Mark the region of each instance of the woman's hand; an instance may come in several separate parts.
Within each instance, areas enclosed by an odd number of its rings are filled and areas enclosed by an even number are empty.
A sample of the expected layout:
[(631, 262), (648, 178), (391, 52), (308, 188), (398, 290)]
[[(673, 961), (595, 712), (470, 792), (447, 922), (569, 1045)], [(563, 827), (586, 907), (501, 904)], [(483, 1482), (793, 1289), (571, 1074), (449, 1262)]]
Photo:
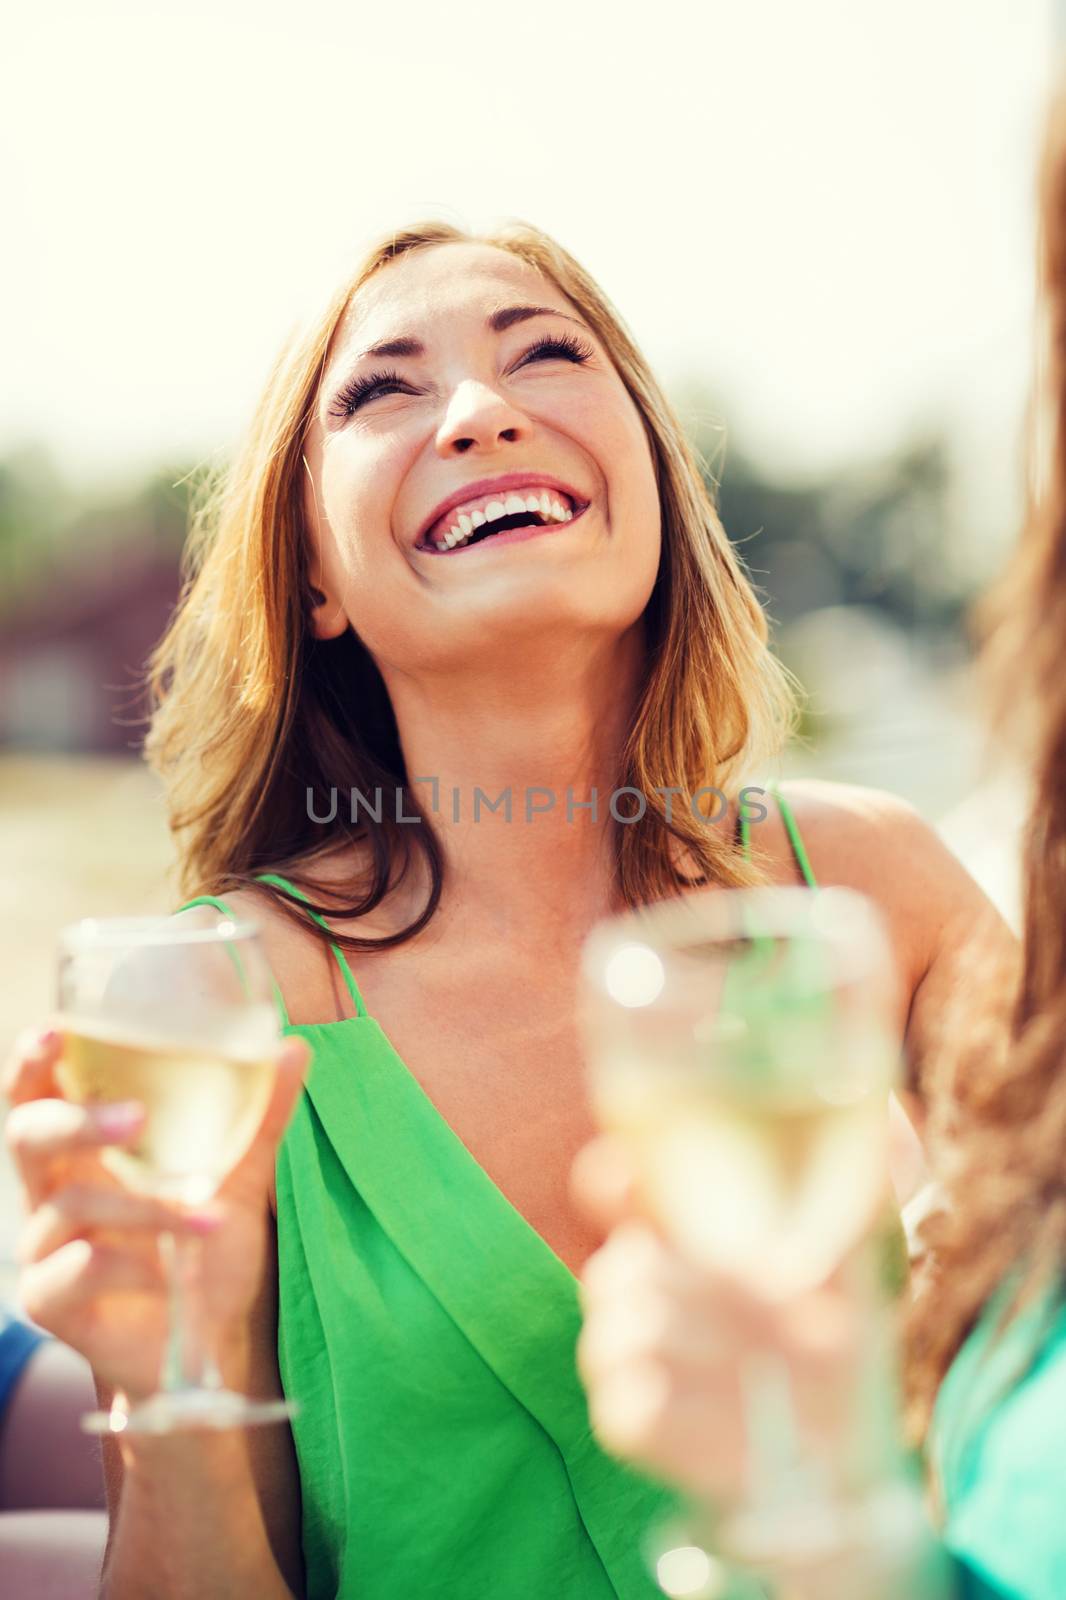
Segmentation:
[(861, 1304), (836, 1282), (778, 1305), (762, 1297), (752, 1283), (710, 1271), (683, 1258), (635, 1209), (634, 1180), (623, 1143), (604, 1136), (585, 1148), (574, 1167), (574, 1188), (579, 1204), (610, 1232), (606, 1243), (589, 1261), (581, 1278), (585, 1320), (578, 1347), (578, 1366), (588, 1392), (591, 1422), (605, 1448), (696, 1494), (725, 1504), (742, 1500), (748, 1489), (749, 1460), (744, 1381), (753, 1354), (764, 1350), (787, 1364), (802, 1444), (830, 1453), (845, 1435), (855, 1405), (858, 1365), (864, 1342)]
[(104, 1146), (124, 1143), (138, 1133), (143, 1117), (135, 1107), (79, 1106), (63, 1098), (54, 1073), (63, 1048), (58, 1030), (19, 1038), (4, 1075), (4, 1089), (13, 1105), (6, 1122), (6, 1138), (19, 1174), (28, 1215), (20, 1240), (20, 1300), (29, 1317), (86, 1357), (100, 1381), (136, 1400), (157, 1388), (168, 1323), (167, 1291), (156, 1239), (161, 1230), (202, 1237), (202, 1293), (207, 1326), (223, 1359), (228, 1348), (239, 1349), (270, 1241), (270, 1196), (276, 1150), (298, 1096), (309, 1055), (305, 1042), (290, 1037), (278, 1048), (275, 1090), (255, 1137), (210, 1204), (201, 1211), (127, 1189), (99, 1159)]

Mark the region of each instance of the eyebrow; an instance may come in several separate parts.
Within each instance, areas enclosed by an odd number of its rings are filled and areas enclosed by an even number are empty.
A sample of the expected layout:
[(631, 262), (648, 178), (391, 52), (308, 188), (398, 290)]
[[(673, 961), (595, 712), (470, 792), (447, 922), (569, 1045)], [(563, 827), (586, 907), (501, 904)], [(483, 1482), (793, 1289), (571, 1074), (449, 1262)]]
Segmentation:
[[(503, 332), (512, 326), (538, 316), (549, 315), (574, 322), (578, 326), (585, 327), (584, 323), (557, 308), (524, 304), (518, 304), (496, 309), (486, 320), (486, 327), (493, 332)], [(425, 347), (420, 340), (409, 337), (402, 336), (381, 341), (361, 351), (350, 360), (354, 362), (370, 357), (419, 357), (425, 355)]]

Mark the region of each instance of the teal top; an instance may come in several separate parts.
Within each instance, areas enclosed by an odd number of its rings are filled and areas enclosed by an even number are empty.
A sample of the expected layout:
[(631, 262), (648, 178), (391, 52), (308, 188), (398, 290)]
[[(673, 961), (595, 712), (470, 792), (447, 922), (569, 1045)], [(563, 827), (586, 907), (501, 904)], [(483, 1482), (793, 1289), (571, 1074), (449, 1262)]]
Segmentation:
[(996, 1327), (1009, 1287), (995, 1296), (946, 1375), (937, 1399), (932, 1426), (932, 1457), (940, 1480), (946, 1515), (944, 1539), (951, 1552), (993, 1592), (1007, 1600), (1062, 1600), (1066, 1593), (1066, 1459), (1063, 1434), (1066, 1417), (1066, 1306), (1059, 1291), (1046, 1293), (1017, 1315), (997, 1337)]
[[(659, 1522), (682, 1509), (678, 1494), (606, 1455), (593, 1437), (574, 1357), (581, 1317), (577, 1281), (567, 1266), (502, 1193), (430, 1100), (366, 1008), (343, 951), (332, 945), (356, 1013), (346, 1020), (293, 1025), (275, 983), (284, 1032), (305, 1037), (314, 1051), (305, 1086), (277, 1153), (278, 1355), (283, 1391), (300, 1404), (292, 1425), (302, 1493), (302, 1539), (308, 1600), (444, 1600), (548, 1600), (657, 1600), (661, 1593), (645, 1566), (645, 1540)], [(304, 901), (308, 897), (275, 873), (258, 875)], [(201, 896), (186, 905), (209, 903), (232, 915), (218, 897)], [(751, 1592), (738, 1580), (731, 1595)]]

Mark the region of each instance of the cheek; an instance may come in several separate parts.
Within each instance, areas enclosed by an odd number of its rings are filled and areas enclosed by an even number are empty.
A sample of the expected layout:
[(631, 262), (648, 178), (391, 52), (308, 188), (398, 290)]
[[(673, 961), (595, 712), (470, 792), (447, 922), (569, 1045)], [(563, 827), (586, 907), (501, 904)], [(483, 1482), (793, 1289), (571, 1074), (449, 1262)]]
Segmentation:
[(390, 516), (403, 469), (398, 450), (376, 440), (371, 448), (365, 442), (342, 439), (323, 456), (320, 481), (320, 511), (325, 536), (332, 547), (332, 560), (343, 573), (362, 574), (371, 566), (380, 571), (393, 544), (390, 538)]
[(404, 451), (397, 440), (352, 441), (336, 440), (337, 448), (326, 451), (320, 467), (318, 488), (320, 540), (323, 550), (323, 569), (356, 633), (378, 661), (399, 659), (408, 645), (404, 622), (410, 615), (410, 590), (414, 578), (393, 525), (409, 452)]
[(642, 425), (637, 417), (618, 420), (615, 446), (617, 467), (609, 470), (610, 510), (611, 523), (646, 554), (648, 561), (657, 564), (661, 538), (661, 505), (652, 454)]
[(640, 417), (625, 391), (620, 394), (612, 389), (607, 395), (590, 393), (572, 420), (573, 430), (600, 465), (608, 492), (612, 521), (631, 518), (646, 531), (658, 530), (659, 523), (658, 493), (650, 448)]

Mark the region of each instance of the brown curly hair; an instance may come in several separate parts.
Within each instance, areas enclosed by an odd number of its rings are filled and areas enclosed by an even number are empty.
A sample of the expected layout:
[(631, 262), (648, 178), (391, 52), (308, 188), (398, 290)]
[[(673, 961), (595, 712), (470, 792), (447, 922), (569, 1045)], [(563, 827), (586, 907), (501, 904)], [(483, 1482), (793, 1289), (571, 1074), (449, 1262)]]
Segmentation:
[(1023, 756), (1031, 773), (1032, 789), (1024, 842), (1024, 936), (1020, 982), (996, 973), (993, 991), (1005, 1007), (989, 1006), (986, 1027), (968, 1031), (963, 1059), (945, 1057), (947, 1078), (935, 1090), (942, 1143), (953, 1154), (943, 1175), (950, 1206), (930, 1219), (922, 1231), (929, 1267), (920, 1277), (908, 1320), (908, 1419), (912, 1436), (920, 1439), (929, 1424), (938, 1384), (987, 1301), (1013, 1267), (1025, 1264), (1003, 1319), (1007, 1320), (1066, 1265), (1066, 459), (1066, 79), (1054, 97), (1040, 167), (1038, 261), (1040, 321), (1029, 423), (1028, 502), (1024, 531), (1007, 571), (976, 613), (993, 693), (994, 725)]

